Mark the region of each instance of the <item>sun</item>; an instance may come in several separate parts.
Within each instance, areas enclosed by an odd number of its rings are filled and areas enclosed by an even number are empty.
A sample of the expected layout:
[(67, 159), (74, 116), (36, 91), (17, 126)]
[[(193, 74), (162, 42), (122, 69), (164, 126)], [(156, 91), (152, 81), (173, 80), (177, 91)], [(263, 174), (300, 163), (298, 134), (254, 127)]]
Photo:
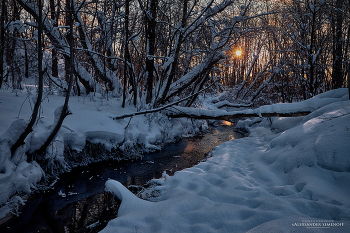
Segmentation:
[(237, 50), (236, 53), (237, 56), (241, 56), (242, 55), (242, 51), (241, 50)]

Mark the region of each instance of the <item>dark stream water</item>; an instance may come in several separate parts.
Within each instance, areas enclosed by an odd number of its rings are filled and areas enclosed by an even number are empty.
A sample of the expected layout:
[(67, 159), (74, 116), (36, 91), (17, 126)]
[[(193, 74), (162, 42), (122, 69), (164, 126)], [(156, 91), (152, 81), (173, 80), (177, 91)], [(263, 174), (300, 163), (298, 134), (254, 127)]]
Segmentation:
[(233, 131), (233, 126), (218, 125), (202, 135), (188, 138), (184, 138), (175, 143), (167, 145), (159, 152), (145, 154), (142, 159), (130, 161), (112, 161), (95, 163), (88, 166), (74, 168), (71, 172), (62, 174), (57, 182), (52, 189), (32, 195), (27, 201), (19, 216), (13, 217), (6, 222), (0, 225), (0, 233), (11, 232), (21, 233), (44, 232), (56, 233), (67, 232), (97, 232), (103, 229), (106, 225), (108, 221), (116, 217), (120, 202), (110, 194), (104, 191), (104, 187), (106, 180), (111, 179), (117, 180), (134, 192), (138, 192), (138, 187), (144, 186), (146, 182), (154, 178), (160, 178), (163, 172), (166, 170), (168, 175), (172, 175), (177, 171), (193, 166), (207, 157), (207, 153), (223, 142), (243, 137), (242, 135)]

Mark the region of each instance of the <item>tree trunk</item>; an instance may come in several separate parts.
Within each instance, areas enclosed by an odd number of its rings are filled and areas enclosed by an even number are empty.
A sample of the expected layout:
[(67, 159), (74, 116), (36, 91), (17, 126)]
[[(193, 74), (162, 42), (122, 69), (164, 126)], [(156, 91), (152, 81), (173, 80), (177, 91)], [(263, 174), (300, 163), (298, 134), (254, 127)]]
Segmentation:
[(42, 159), (45, 152), (47, 148), (51, 143), (53, 141), (62, 125), (63, 122), (66, 116), (72, 114), (68, 109), (68, 104), (71, 90), (72, 90), (73, 79), (74, 61), (74, 44), (73, 25), (74, 21), (73, 14), (73, 0), (67, 0), (67, 4), (69, 4), (69, 9), (71, 10), (66, 13), (68, 13), (69, 23), (70, 32), (68, 36), (68, 39), (70, 47), (70, 55), (69, 59), (70, 65), (68, 88), (66, 95), (64, 104), (61, 111), (60, 116), (53, 130), (43, 145), (36, 151), (31, 155), (38, 156), (39, 156), (39, 159)]
[[(14, 58), (15, 49), (17, 40), (16, 38), (18, 35), (18, 31), (17, 29), (13, 29), (15, 30), (10, 34), (10, 38), (12, 35), (12, 37), (9, 41), (9, 43), (6, 50), (6, 62), (10, 70), (12, 77), (12, 84), (14, 89), (16, 89), (16, 85), (15, 84), (16, 82), (15, 77), (15, 73), (14, 68), (15, 70), (14, 63), (15, 63)], [(12, 19), (13, 21), (19, 19), (18, 16), (18, 8), (15, 1), (12, 2), (13, 6), (13, 12), (12, 10), (13, 17)]]
[[(58, 63), (57, 50), (54, 46), (52, 49), (52, 76), (57, 78), (58, 76)], [(54, 0), (50, 0), (50, 4), (51, 18), (53, 21), (53, 26), (56, 27), (58, 26), (58, 21), (56, 17), (55, 1)]]
[(4, 29), (5, 21), (5, 17), (7, 14), (7, 9), (6, 4), (7, 0), (2, 0), (1, 7), (0, 26), (0, 87), (1, 89), (4, 78), (4, 62), (3, 57), (4, 59), (5, 41), (5, 27)]
[(24, 49), (25, 66), (25, 77), (28, 78), (29, 78), (29, 64), (28, 53), (26, 41), (23, 41)]
[[(186, 107), (190, 107), (194, 102), (198, 96), (198, 94), (199, 96), (198, 91), (202, 89), (209, 76), (209, 72), (211, 71), (209, 71), (205, 74), (204, 74), (202, 78), (198, 80), (194, 86), (192, 92), (190, 93), (194, 96), (193, 97), (189, 99), (185, 105)], [(196, 92), (197, 94), (195, 94)]]
[(132, 69), (132, 63), (129, 48), (129, 18), (130, 4), (130, 0), (126, 0), (125, 7), (125, 30), (124, 59), (124, 83), (123, 98), (123, 102), (122, 107), (125, 107), (126, 94), (127, 82), (129, 76), (129, 83), (131, 84), (134, 97), (133, 99), (133, 103), (136, 108), (137, 100), (137, 85)]
[(332, 81), (333, 87), (334, 89), (341, 88), (343, 84), (343, 49), (342, 30), (343, 32), (342, 26), (344, 17), (341, 9), (343, 9), (343, 1), (345, 0), (338, 0), (336, 1), (335, 10), (335, 26), (334, 39), (333, 43), (335, 44), (334, 48), (335, 50), (333, 53), (333, 64)]
[(315, 47), (316, 27), (316, 13), (315, 8), (312, 12), (312, 22), (310, 40), (310, 47), (308, 50), (308, 62), (310, 67), (309, 70), (308, 84), (309, 86), (309, 92), (311, 96), (307, 97), (309, 98), (315, 95), (316, 90), (314, 73), (315, 69), (314, 58), (313, 59)]
[(158, 3), (158, 0), (149, 0), (149, 10), (150, 14), (145, 13), (146, 21), (146, 93), (147, 91), (146, 98), (146, 103), (151, 103), (152, 99), (152, 95), (154, 78), (154, 63), (155, 47), (155, 43), (156, 33), (155, 35), (156, 27), (156, 11)]
[(183, 41), (183, 34), (182, 30), (186, 27), (187, 20), (187, 16), (188, 0), (184, 0), (183, 5), (182, 17), (181, 26), (177, 33), (178, 33), (177, 38), (175, 42), (175, 46), (174, 51), (170, 52), (173, 53), (168, 57), (173, 57), (173, 61), (170, 66), (170, 73), (168, 74), (168, 69), (166, 69), (162, 76), (162, 79), (166, 78), (165, 79), (165, 89), (161, 93), (162, 96), (159, 99), (158, 97), (159, 103), (156, 103), (156, 105), (163, 104), (165, 103), (165, 98), (169, 90), (170, 86), (173, 81), (175, 76), (176, 70), (178, 67), (178, 63), (180, 51)]
[[(65, 63), (65, 79), (67, 83), (69, 82), (71, 66), (70, 68), (70, 59), (69, 57), (65, 57), (64, 59)], [(70, 3), (70, 0), (66, 0), (66, 13), (65, 22), (65, 26), (69, 26), (70, 24), (71, 18), (70, 20), (69, 14), (70, 13), (67, 13), (71, 11), (70, 6), (71, 8), (69, 1)], [(67, 41), (69, 41), (70, 33), (67, 33), (66, 37)]]
[(37, 98), (31, 117), (30, 121), (23, 133), (22, 133), (14, 144), (11, 148), (11, 152), (12, 156), (13, 156), (18, 148), (24, 144), (24, 141), (29, 134), (33, 131), (33, 127), (37, 119), (38, 114), (42, 99), (43, 91), (43, 78), (42, 61), (43, 57), (42, 46), (42, 33), (43, 29), (42, 18), (43, 20), (42, 13), (42, 0), (39, 0), (38, 9), (39, 7), (38, 23), (38, 46), (37, 44), (38, 52), (38, 71), (39, 75), (38, 86), (38, 94)]
[(248, 71), (247, 72), (243, 81), (240, 85), (237, 90), (236, 97), (237, 100), (240, 93), (247, 83), (248, 81), (249, 75), (250, 75), (253, 68), (256, 63), (256, 62), (258, 59), (258, 57), (263, 46), (264, 45), (260, 45), (259, 49), (258, 50), (256, 55), (254, 55), (254, 57), (253, 61), (252, 61)]

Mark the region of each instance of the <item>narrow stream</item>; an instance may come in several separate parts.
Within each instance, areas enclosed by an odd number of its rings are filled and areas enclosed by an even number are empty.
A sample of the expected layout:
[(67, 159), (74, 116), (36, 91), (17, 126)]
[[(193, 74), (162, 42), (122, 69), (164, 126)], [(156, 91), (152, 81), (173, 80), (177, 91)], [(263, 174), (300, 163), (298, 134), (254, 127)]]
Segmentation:
[(206, 157), (208, 153), (223, 142), (243, 137), (242, 135), (233, 131), (233, 127), (222, 124), (212, 128), (207, 132), (202, 135), (188, 138), (184, 138), (175, 143), (167, 145), (159, 152), (145, 154), (142, 159), (130, 161), (112, 161), (95, 163), (88, 166), (74, 168), (71, 172), (62, 174), (53, 189), (32, 195), (27, 201), (19, 216), (12, 218), (0, 226), (0, 232), (19, 232), (23, 233), (42, 232), (59, 233), (64, 232), (68, 233), (72, 232), (76, 233), (83, 232), (97, 232), (103, 229), (106, 225), (108, 221), (116, 217), (120, 202), (110, 194), (104, 191), (105, 180), (112, 179), (118, 180), (132, 191), (137, 192), (139, 187), (144, 186), (146, 182), (154, 178), (160, 178), (163, 172), (166, 170), (168, 175), (173, 175), (175, 172), (195, 165)]

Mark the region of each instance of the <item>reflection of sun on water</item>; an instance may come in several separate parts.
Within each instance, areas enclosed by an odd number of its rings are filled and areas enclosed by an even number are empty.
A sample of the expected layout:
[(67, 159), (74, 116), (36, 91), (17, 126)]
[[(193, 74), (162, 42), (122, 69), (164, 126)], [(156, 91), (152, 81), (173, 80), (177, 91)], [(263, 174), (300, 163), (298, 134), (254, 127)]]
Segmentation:
[[(234, 124), (232, 122), (226, 121), (222, 121), (221, 120), (220, 125), (225, 126), (231, 126)], [(232, 140), (236, 138), (235, 137), (233, 133), (232, 135), (231, 133), (227, 135), (228, 139), (228, 140)]]
[(222, 121), (221, 124), (222, 125), (230, 126), (234, 124), (228, 121)]
[(186, 153), (190, 152), (191, 151), (195, 148), (195, 144), (193, 142), (189, 141), (184, 151)]
[(237, 50), (236, 53), (237, 56), (241, 56), (242, 55), (242, 51), (241, 50)]

